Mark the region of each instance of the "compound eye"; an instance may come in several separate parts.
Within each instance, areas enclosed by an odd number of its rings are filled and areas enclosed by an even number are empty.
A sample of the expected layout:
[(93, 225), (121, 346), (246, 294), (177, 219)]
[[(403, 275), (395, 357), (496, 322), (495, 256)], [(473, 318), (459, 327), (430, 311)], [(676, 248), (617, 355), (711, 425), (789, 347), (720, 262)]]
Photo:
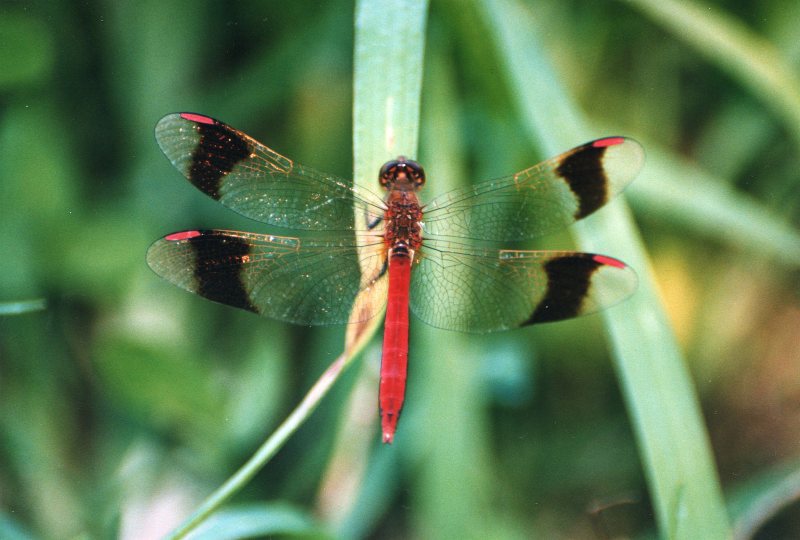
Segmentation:
[(406, 161), (406, 168), (407, 172), (412, 179), (416, 187), (421, 187), (425, 182), (425, 174), (424, 170), (420, 164), (414, 161)]
[(379, 180), (380, 184), (384, 187), (388, 186), (395, 172), (398, 162), (394, 160), (386, 163), (381, 167), (379, 174)]

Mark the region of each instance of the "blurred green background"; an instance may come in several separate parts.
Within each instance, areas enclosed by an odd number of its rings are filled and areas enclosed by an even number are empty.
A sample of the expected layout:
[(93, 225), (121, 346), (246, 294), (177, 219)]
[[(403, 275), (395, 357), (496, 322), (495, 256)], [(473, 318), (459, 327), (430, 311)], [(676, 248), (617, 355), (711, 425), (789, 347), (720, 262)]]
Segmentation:
[[(236, 469), (288, 413), (342, 348), (344, 328), (298, 328), (211, 303), (172, 287), (147, 269), (143, 256), (152, 240), (176, 230), (213, 227), (272, 232), (227, 210), (190, 186), (161, 154), (152, 135), (156, 121), (169, 112), (194, 111), (219, 118), (301, 163), (348, 178), (352, 170), (353, 3), (342, 1), (149, 1), (139, 2), (3, 2), (0, 17), (0, 303), (44, 298), (47, 309), (0, 318), (0, 538), (154, 538), (166, 533)], [(667, 310), (697, 386), (726, 499), (734, 503), (767, 492), (797, 475), (800, 450), (800, 306), (798, 301), (800, 140), (800, 3), (790, 0), (705, 2), (692, 27), (675, 27), (647, 1), (538, 0), (525, 3), (546, 41), (545, 52), (598, 135), (624, 134), (640, 140), (649, 152), (646, 170), (627, 193), (648, 248)], [(599, 538), (655, 535), (655, 524), (633, 434), (607, 352), (601, 317), (593, 317), (483, 337), (440, 331), (413, 320), (408, 400), (394, 446), (380, 446), (376, 395), (381, 336), (377, 336), (304, 426), (233, 502), (243, 522), (266, 522), (285, 535), (388, 538), (487, 537)], [(471, 182), (508, 174), (548, 157), (530, 143), (479, 11), (467, 2), (433, 0), (428, 23), (419, 156), (433, 185), (441, 150), (428, 143), (443, 131), (457, 144), (447, 150)], [(756, 538), (800, 537), (800, 505), (790, 505), (771, 517)], [(540, 244), (568, 249), (572, 240), (565, 232)], [(799, 489), (790, 482), (780, 502), (791, 501)]]

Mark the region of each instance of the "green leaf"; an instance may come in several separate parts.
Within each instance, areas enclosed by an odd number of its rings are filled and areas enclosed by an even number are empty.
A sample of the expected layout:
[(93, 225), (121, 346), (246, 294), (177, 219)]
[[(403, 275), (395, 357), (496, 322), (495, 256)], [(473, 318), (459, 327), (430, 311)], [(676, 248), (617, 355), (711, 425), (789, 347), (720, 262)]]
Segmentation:
[(46, 309), (46, 303), (44, 299), (36, 299), (32, 300), (11, 302), (0, 302), (0, 316), (5, 315), (16, 315), (28, 313), (35, 311), (40, 311)]
[(787, 127), (795, 135), (796, 142), (800, 144), (800, 81), (772, 44), (751, 32), (746, 26), (712, 6), (686, 0), (625, 0), (674, 34), (676, 38), (685, 41), (711, 61), (737, 79), (740, 84), (750, 90), (772, 108), (778, 117), (784, 119)]
[[(421, 538), (503, 538), (498, 520), (487, 523), (485, 509), (490, 506), (496, 480), (488, 437), (487, 397), (478, 366), (494, 353), (485, 336), (454, 335), (414, 320), (412, 324), (413, 370), (409, 386), (410, 399), (405, 412), (405, 428), (397, 437), (406, 461), (412, 463), (418, 477), (416, 490), (410, 494), (415, 509), (414, 536)], [(458, 86), (455, 72), (440, 45), (426, 70), (426, 97), (423, 132), (427, 156), (425, 164), (427, 177), (437, 180), (426, 187), (426, 199), (430, 200), (437, 195), (462, 186), (469, 175), (461, 148), (460, 132), (447, 122), (459, 114)], [(459, 492), (452, 481), (456, 478), (470, 488)]]
[(354, 163), (356, 184), (374, 189), (378, 171), (383, 163), (400, 155), (414, 158), (417, 152), (425, 24), (427, 5), (425, 0), (363, 0), (357, 3), (356, 27), (354, 93)]
[(187, 537), (193, 540), (229, 540), (251, 538), (258, 538), (271, 535), (282, 535), (306, 538), (329, 538), (309, 514), (299, 509), (285, 504), (273, 503), (255, 503), (236, 506), (217, 513)]
[(777, 217), (774, 212), (750, 197), (735, 190), (721, 180), (695, 165), (676, 158), (664, 151), (651, 148), (648, 152), (648, 162), (645, 170), (626, 193), (645, 215), (658, 217), (680, 225), (695, 233), (717, 239), (737, 248), (743, 248), (781, 261), (789, 265), (800, 265), (800, 235), (795, 227)]
[[(381, 166), (387, 161), (401, 155), (413, 158), (417, 154), (423, 54), (427, 9), (427, 0), (360, 0), (356, 8), (356, 18), (353, 127), (354, 147), (354, 182), (356, 188), (373, 189)], [(351, 357), (365, 345), (384, 319), (379, 316), (364, 323), (348, 325), (346, 350)], [(355, 302), (383, 303), (383, 299), (368, 296), (368, 291)], [(358, 214), (355, 219), (364, 219)]]
[[(380, 165), (398, 152), (412, 156), (416, 153), (419, 113), (424, 28), (427, 2), (403, 0), (362, 0), (356, 8), (356, 38), (354, 94), (354, 143), (356, 180), (357, 184), (376, 177)], [(171, 534), (170, 538), (182, 538), (218, 509), (245, 485), (275, 454), (313, 411), (351, 360), (367, 342), (380, 323), (380, 317), (374, 317), (365, 326), (349, 325), (346, 352), (337, 358), (308, 392), (301, 402), (243, 466), (210, 496)], [(395, 40), (389, 38), (403, 34), (404, 40)]]
[(7, 540), (31, 540), (36, 537), (27, 532), (17, 523), (10, 517), (4, 513), (0, 513), (0, 538)]
[(755, 533), (768, 521), (788, 505), (800, 499), (800, 462), (796, 461), (775, 467), (750, 479), (732, 491), (729, 505), (730, 513), (734, 522), (734, 538), (743, 540), (754, 537)]
[[(603, 312), (614, 355), (617, 370), (637, 436), (662, 536), (668, 538), (729, 538), (730, 532), (719, 484), (696, 396), (679, 348), (660, 301), (644, 248), (625, 205), (619, 200), (575, 227), (578, 244), (589, 251), (611, 254), (629, 263), (640, 275), (640, 290), (624, 304)], [(483, 0), (480, 4), (485, 12), (491, 34), (500, 50), (506, 76), (533, 139), (548, 154), (553, 155), (597, 135), (589, 131), (579, 109), (569, 98), (542, 47), (535, 20), (519, 2), (508, 0)]]

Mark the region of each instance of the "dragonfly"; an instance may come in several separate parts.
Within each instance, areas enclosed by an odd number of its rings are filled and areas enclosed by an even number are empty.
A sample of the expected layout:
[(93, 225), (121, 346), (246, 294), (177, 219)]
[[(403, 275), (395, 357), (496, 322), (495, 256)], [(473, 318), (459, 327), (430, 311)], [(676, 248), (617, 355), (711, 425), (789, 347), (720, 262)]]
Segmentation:
[(156, 127), (156, 139), (167, 158), (200, 191), (238, 213), (261, 223), (296, 230), (295, 237), (212, 229), (186, 230), (169, 234), (153, 243), (146, 254), (149, 266), (166, 280), (201, 297), (282, 321), (303, 325), (325, 325), (363, 322), (382, 313), (385, 305), (384, 338), (378, 398), (383, 443), (392, 443), (405, 397), (408, 359), (409, 311), (433, 327), (470, 333), (487, 333), (572, 318), (604, 309), (632, 295), (638, 283), (634, 270), (611, 256), (579, 252), (516, 249), (514, 245), (564, 227), (595, 212), (630, 183), (644, 164), (644, 151), (638, 143), (627, 137), (607, 137), (589, 142), (515, 174), (449, 191), (423, 205), (417, 197), (427, 178), (421, 164), (401, 156), (384, 164), (377, 175), (385, 196), (354, 186), (352, 182), (294, 162), (240, 131), (210, 117), (194, 113), (174, 113), (161, 118)]

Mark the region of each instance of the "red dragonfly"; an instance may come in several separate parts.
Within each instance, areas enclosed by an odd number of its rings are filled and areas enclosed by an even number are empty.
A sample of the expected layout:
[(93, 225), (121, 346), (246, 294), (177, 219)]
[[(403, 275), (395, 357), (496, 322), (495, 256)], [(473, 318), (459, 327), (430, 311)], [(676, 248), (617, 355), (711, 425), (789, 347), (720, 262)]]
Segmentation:
[[(464, 332), (485, 333), (570, 318), (603, 309), (631, 295), (637, 284), (636, 274), (621, 261), (607, 256), (567, 251), (537, 251), (501, 248), (501, 243), (521, 241), (559, 229), (593, 213), (632, 181), (643, 165), (644, 151), (636, 141), (619, 136), (592, 141), (516, 174), (451, 191), (422, 206), (416, 194), (426, 181), (422, 165), (404, 157), (385, 163), (378, 176), (386, 197), (353, 187), (353, 183), (293, 162), (232, 127), (201, 114), (183, 113), (165, 116), (156, 126), (156, 138), (165, 155), (192, 184), (207, 195), (244, 216), (268, 224), (312, 233), (290, 237), (222, 230), (194, 230), (172, 233), (153, 243), (147, 254), (148, 265), (159, 275), (178, 286), (205, 298), (283, 321), (306, 325), (340, 324), (371, 319), (387, 304), (379, 394), (383, 442), (392, 443), (404, 399), (407, 367), (409, 310), (431, 326)], [(354, 310), (357, 299), (366, 293), (380, 299)]]

